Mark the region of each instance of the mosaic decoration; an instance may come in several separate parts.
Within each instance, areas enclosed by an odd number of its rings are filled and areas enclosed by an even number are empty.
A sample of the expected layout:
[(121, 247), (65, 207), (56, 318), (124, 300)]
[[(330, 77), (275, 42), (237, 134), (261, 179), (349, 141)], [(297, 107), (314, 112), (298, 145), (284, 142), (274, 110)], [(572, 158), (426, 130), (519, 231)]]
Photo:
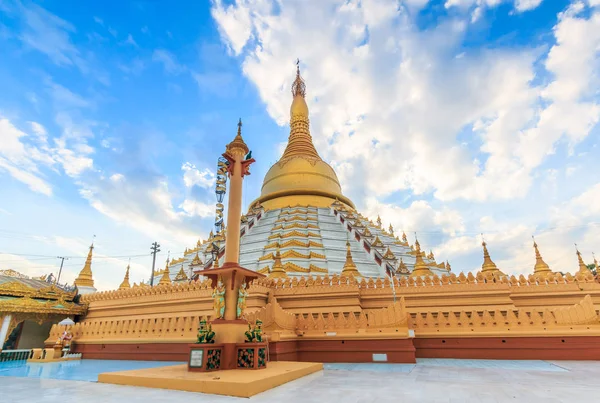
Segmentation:
[(207, 351), (207, 355), (206, 368), (208, 370), (216, 370), (220, 369), (221, 349), (211, 349)]
[(266, 367), (266, 349), (264, 348), (259, 348), (258, 351), (258, 368), (262, 368)]
[(238, 353), (237, 366), (239, 368), (253, 368), (254, 364), (254, 349), (249, 348), (247, 349), (238, 349)]

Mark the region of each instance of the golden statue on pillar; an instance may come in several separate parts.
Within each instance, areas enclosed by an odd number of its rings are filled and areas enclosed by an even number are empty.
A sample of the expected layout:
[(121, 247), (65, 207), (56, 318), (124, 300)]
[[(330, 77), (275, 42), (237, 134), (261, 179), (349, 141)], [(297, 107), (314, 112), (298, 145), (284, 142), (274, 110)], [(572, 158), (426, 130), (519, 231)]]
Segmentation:
[(244, 309), (246, 308), (246, 298), (249, 294), (246, 288), (248, 286), (244, 278), (239, 288), (238, 297), (236, 315), (236, 319), (240, 319), (242, 317)]
[(217, 319), (223, 319), (225, 312), (225, 297), (226, 289), (221, 277), (219, 276), (218, 280), (217, 285), (213, 291), (212, 295), (213, 301), (214, 299), (213, 305), (215, 313)]

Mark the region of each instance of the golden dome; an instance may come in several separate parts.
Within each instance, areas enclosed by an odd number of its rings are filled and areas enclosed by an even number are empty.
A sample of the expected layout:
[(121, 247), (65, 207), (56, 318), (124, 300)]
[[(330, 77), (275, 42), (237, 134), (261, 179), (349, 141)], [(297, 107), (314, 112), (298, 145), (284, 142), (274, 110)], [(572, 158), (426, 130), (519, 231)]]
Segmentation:
[(354, 207), (354, 205), (347, 197), (343, 196), (337, 175), (331, 166), (323, 161), (315, 149), (309, 129), (308, 107), (305, 100), (305, 93), (306, 87), (298, 68), (296, 78), (292, 86), (293, 101), (290, 110), (290, 133), (287, 146), (280, 160), (273, 165), (267, 173), (264, 179), (260, 197), (252, 203), (260, 202), (266, 208), (279, 208), (296, 205), (309, 205), (317, 207), (328, 207), (337, 199), (349, 206)]

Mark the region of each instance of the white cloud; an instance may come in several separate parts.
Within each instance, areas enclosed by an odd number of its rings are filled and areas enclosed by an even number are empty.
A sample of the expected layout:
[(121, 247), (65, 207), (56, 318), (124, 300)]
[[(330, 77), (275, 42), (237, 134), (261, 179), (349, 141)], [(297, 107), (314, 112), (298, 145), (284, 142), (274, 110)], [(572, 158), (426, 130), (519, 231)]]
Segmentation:
[(126, 39), (123, 43), (125, 45), (129, 45), (138, 48), (139, 46), (131, 34), (128, 34), (127, 38)]
[(185, 199), (181, 205), (179, 206), (183, 211), (186, 216), (193, 217), (195, 216), (200, 217), (210, 217), (214, 216), (214, 205), (210, 204), (203, 203), (195, 200)]
[(54, 164), (53, 158), (43, 151), (34, 146), (25, 144), (23, 140), (30, 138), (27, 134), (16, 127), (6, 118), (0, 117), (0, 146), (0, 171), (8, 172), (12, 177), (28, 186), (32, 191), (44, 194), (48, 196), (52, 195), (52, 186), (42, 177), (37, 166), (39, 162), (50, 166)]
[(207, 168), (201, 171), (197, 169), (195, 165), (194, 165), (189, 162), (185, 162), (181, 168), (184, 172), (183, 178), (185, 186), (189, 188), (194, 186), (198, 186), (204, 188), (209, 189), (213, 187), (215, 183), (215, 174), (211, 170)]
[(186, 71), (186, 66), (179, 64), (175, 56), (175, 55), (164, 49), (158, 49), (153, 52), (152, 60), (162, 64), (166, 72), (172, 74), (179, 74)]

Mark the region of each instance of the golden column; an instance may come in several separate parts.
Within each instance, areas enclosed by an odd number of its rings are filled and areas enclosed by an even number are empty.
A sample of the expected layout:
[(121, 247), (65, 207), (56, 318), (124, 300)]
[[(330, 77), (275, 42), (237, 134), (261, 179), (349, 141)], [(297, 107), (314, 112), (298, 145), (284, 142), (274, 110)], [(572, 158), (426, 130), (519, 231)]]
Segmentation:
[[(249, 174), (249, 167), (255, 160), (250, 157), (248, 148), (241, 136), (242, 123), (240, 118), (237, 134), (233, 141), (226, 146), (226, 151), (222, 156), (228, 161), (227, 170), (230, 181), (227, 221), (227, 235), (225, 239), (225, 262), (221, 267), (202, 270), (200, 274), (212, 280), (212, 284), (214, 288), (222, 281), (218, 292), (224, 292), (224, 310), (222, 318), (217, 314), (217, 319), (212, 319), (212, 328), (216, 334), (215, 339), (216, 343), (223, 346), (223, 352), (221, 358), (221, 369), (236, 369), (236, 345), (244, 342), (244, 332), (247, 328), (247, 321), (237, 314), (238, 299), (240, 298), (240, 289), (243, 282), (248, 283), (254, 279), (265, 275), (244, 268), (239, 265), (239, 250), (242, 195), (242, 185), (243, 177)], [(220, 298), (218, 293), (212, 298)]]
[[(240, 118), (238, 125), (237, 134), (233, 141), (226, 146), (226, 152), (222, 155), (228, 162), (227, 170), (230, 181), (227, 220), (227, 233), (225, 247), (225, 261), (221, 268), (226, 269), (242, 269), (239, 265), (240, 233), (242, 204), (242, 187), (243, 177), (249, 174), (249, 167), (255, 160), (251, 158), (246, 158), (249, 152), (249, 148), (245, 143), (241, 135), (242, 122)], [(229, 273), (223, 272), (222, 279), (224, 284), (228, 290), (225, 295), (225, 310), (223, 318), (226, 320), (238, 320), (236, 311), (238, 298), (238, 291), (241, 284), (247, 276), (242, 275), (242, 271), (236, 270)], [(250, 281), (249, 277), (246, 281)]]
[(241, 137), (241, 131), (242, 123), (240, 118), (238, 125), (238, 129), (237, 134), (233, 141), (226, 147), (226, 152), (222, 155), (229, 161), (228, 172), (230, 183), (230, 187), (228, 205), (227, 227), (228, 233), (226, 238), (225, 257), (225, 264), (230, 263), (239, 263), (239, 249), (241, 218), (242, 204), (242, 186), (243, 176), (249, 173), (249, 165), (255, 160), (244, 158), (249, 153), (249, 149)]

